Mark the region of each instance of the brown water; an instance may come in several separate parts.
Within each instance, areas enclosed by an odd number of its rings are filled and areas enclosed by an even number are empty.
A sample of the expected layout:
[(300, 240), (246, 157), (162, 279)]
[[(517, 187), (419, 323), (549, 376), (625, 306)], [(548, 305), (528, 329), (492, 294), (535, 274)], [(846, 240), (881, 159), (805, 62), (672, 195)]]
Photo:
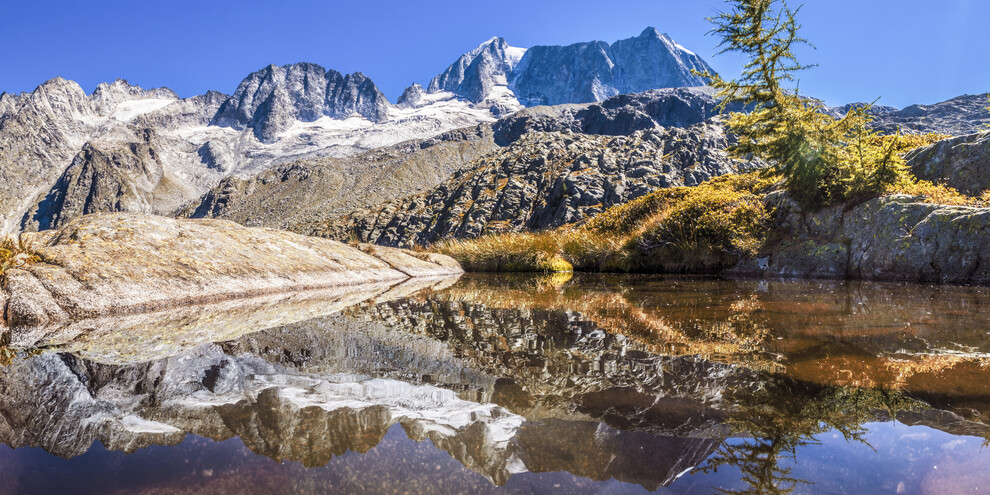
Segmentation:
[(769, 493), (976, 493), (990, 489), (990, 291), (984, 288), (833, 282), (771, 282), (644, 276), (473, 276), (403, 297), (376, 297), (327, 316), (251, 332), (223, 342), (160, 346), (142, 353), (130, 339), (126, 359), (112, 349), (124, 338), (105, 338), (105, 350), (68, 343), (53, 349), (24, 349), (0, 373), (0, 493), (324, 493), (640, 493), (709, 493), (717, 491)]

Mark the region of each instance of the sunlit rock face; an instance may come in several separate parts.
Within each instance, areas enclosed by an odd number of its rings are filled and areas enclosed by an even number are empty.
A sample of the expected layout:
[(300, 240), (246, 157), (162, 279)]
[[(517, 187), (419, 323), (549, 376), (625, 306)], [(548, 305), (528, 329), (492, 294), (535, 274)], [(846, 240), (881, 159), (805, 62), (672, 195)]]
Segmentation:
[(324, 116), (341, 119), (357, 114), (373, 122), (384, 122), (388, 117), (390, 103), (369, 78), (360, 72), (345, 75), (333, 70), (327, 70), (315, 64), (300, 63), (280, 67), (272, 65), (251, 74), (242, 81), (232, 96), (218, 110), (211, 124), (241, 129), (250, 128), (259, 139), (266, 142), (273, 141), (296, 121), (314, 121)]
[(475, 103), (491, 101), (497, 104), (500, 98), (515, 100), (527, 106), (595, 102), (620, 94), (635, 93), (658, 88), (701, 86), (706, 82), (691, 70), (713, 72), (707, 62), (650, 26), (638, 36), (613, 43), (594, 41), (562, 46), (536, 46), (526, 49), (511, 47), (503, 38), (495, 37), (463, 55), (442, 73), (432, 79), (427, 89), (427, 93), (450, 92)]
[(21, 234), (21, 244), (39, 260), (5, 270), (1, 290), (10, 296), (4, 311), (5, 322), (14, 327), (57, 325), (82, 319), (135, 314), (170, 308), (269, 294), (381, 283), (397, 283), (410, 278), (455, 276), (463, 272), (457, 263), (449, 257), (433, 254), (418, 254), (391, 248), (355, 247), (332, 241), (269, 229), (249, 228), (227, 221), (174, 219), (148, 215), (124, 214), (103, 214), (81, 217), (61, 229), (38, 234)]
[(944, 184), (967, 195), (978, 197), (990, 188), (990, 132), (983, 132), (940, 141), (929, 146), (913, 150), (906, 156), (907, 161), (912, 173), (920, 179)]

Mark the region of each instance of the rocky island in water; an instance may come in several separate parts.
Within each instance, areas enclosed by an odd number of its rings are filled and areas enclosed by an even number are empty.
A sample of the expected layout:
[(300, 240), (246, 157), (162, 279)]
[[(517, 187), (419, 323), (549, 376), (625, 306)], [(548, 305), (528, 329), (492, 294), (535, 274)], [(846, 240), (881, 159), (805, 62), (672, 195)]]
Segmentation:
[[(311, 63), (267, 66), (245, 77), (231, 95), (213, 91), (184, 99), (168, 88), (144, 89), (120, 79), (89, 91), (59, 76), (26, 93), (0, 93), (0, 416), (0, 493), (645, 493), (971, 493), (990, 484), (990, 130), (987, 94), (898, 108), (855, 104), (834, 108), (783, 90), (769, 103), (732, 97), (707, 61), (652, 27), (626, 40), (517, 48), (497, 36), (464, 54), (430, 81), (411, 85), (393, 104), (363, 72), (346, 74)], [(766, 122), (846, 132), (804, 144), (815, 153), (773, 155), (762, 147), (780, 136), (746, 134)], [(821, 164), (810, 195), (792, 164)]]

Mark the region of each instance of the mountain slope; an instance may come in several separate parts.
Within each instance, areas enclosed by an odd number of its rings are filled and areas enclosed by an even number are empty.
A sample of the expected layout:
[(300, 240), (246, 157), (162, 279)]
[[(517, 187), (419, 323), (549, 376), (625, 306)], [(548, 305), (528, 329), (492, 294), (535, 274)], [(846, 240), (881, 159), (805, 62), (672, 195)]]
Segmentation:
[(407, 246), (428, 244), (447, 237), (470, 238), (493, 232), (542, 230), (586, 219), (614, 205), (624, 203), (664, 187), (698, 184), (711, 177), (748, 169), (757, 165), (729, 158), (725, 150), (729, 143), (721, 124), (716, 120), (686, 128), (659, 128), (635, 132), (628, 136), (600, 136), (571, 133), (528, 133), (511, 145), (484, 157), (428, 192), (355, 212), (328, 222), (293, 226), (291, 230), (338, 239), (353, 239), (385, 245)]
[(485, 126), (480, 130), (450, 132), (426, 141), (414, 141), (375, 150), (347, 159), (320, 159), (291, 162), (247, 178), (233, 177), (225, 179), (200, 200), (195, 207), (185, 210), (184, 215), (218, 217), (247, 224), (282, 228), (297, 224), (317, 224), (358, 209), (370, 208), (436, 187), (454, 172), (473, 165), (472, 161), (500, 146), (508, 146), (529, 133), (569, 131), (578, 133), (627, 136), (637, 131), (666, 127), (685, 127), (703, 122), (716, 114), (718, 103), (711, 88), (681, 88), (658, 90), (632, 95), (617, 96), (600, 103), (529, 108), (502, 119), (493, 125), (495, 135)]
[[(987, 109), (987, 94), (980, 95), (962, 95), (945, 101), (932, 104), (917, 104), (898, 109), (893, 107), (879, 106), (872, 107), (870, 114), (875, 118), (874, 126), (882, 133), (891, 134), (898, 132), (911, 133), (938, 133), (959, 136), (980, 132), (990, 126), (990, 113)], [(862, 102), (828, 109), (832, 116), (843, 116), (852, 106), (862, 106)]]
[(481, 126), (448, 132), (427, 140), (415, 140), (373, 150), (353, 157), (301, 160), (280, 165), (251, 177), (227, 177), (195, 203), (182, 211), (179, 215), (197, 218), (210, 217), (231, 220), (250, 226), (265, 226), (283, 228), (293, 224), (323, 220), (361, 208), (366, 208), (432, 188), (450, 175), (496, 147), (489, 126)]

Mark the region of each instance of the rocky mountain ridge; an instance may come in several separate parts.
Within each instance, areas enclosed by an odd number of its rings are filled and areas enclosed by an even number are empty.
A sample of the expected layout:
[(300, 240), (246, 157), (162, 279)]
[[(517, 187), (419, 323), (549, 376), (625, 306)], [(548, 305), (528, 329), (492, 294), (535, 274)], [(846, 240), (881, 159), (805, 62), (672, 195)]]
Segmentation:
[[(980, 132), (990, 126), (990, 113), (987, 109), (988, 94), (963, 95), (944, 101), (931, 104), (915, 104), (899, 109), (887, 106), (874, 106), (869, 113), (875, 118), (874, 127), (883, 134), (893, 134), (898, 132), (915, 134), (938, 133), (953, 136), (960, 136)], [(863, 106), (861, 102), (827, 109), (829, 114), (838, 117), (845, 114), (852, 106)]]
[[(526, 49), (509, 46), (502, 37), (492, 38), (473, 50), (464, 54), (443, 72), (430, 81), (425, 93), (450, 92), (475, 104), (490, 103), (495, 114), (507, 107), (597, 102), (619, 94), (634, 93), (661, 88), (699, 86), (704, 84), (703, 78), (693, 74), (691, 70), (714, 72), (704, 60), (652, 27), (648, 27), (639, 36), (614, 42), (592, 41), (563, 46), (536, 46)], [(412, 94), (422, 91), (413, 86), (406, 90)]]
[(333, 70), (327, 70), (315, 64), (301, 63), (279, 67), (272, 65), (251, 74), (243, 80), (234, 93), (218, 110), (210, 124), (238, 129), (252, 128), (255, 135), (264, 142), (272, 142), (296, 121), (311, 122), (325, 116), (336, 119), (345, 119), (356, 113), (374, 123), (384, 122), (388, 116), (389, 101), (368, 77), (359, 72), (344, 76)]
[[(509, 90), (497, 104), (478, 105), (472, 95), (491, 94), (495, 86), (507, 88), (503, 75), (521, 63), (523, 52), (495, 39), (464, 56), (460, 64), (437, 78), (428, 91), (412, 86), (395, 105), (391, 104), (368, 77), (360, 73), (344, 75), (313, 64), (270, 65), (245, 77), (231, 96), (215, 92), (183, 99), (167, 88), (145, 90), (121, 80), (100, 86), (89, 95), (75, 83), (58, 78), (46, 82), (30, 93), (0, 95), (0, 233), (53, 228), (81, 214), (103, 211), (125, 211), (170, 215), (199, 197), (225, 177), (254, 175), (277, 165), (305, 158), (344, 157), (409, 140), (430, 138), (445, 132), (491, 122), (522, 107)], [(657, 49), (661, 45), (646, 44), (641, 49)], [(538, 64), (527, 63), (533, 71)], [(580, 57), (569, 62), (581, 63)]]
[(446, 237), (471, 238), (488, 233), (544, 230), (586, 219), (611, 207), (642, 196), (661, 188), (683, 185), (694, 186), (715, 176), (752, 169), (761, 165), (731, 158), (725, 151), (730, 142), (718, 120), (714, 119), (687, 128), (663, 127), (633, 132), (627, 136), (607, 136), (560, 132), (529, 132), (508, 146), (482, 157), (432, 190), (371, 208), (357, 211), (330, 221), (293, 226), (295, 231), (345, 240), (351, 239), (391, 246), (426, 245)]

